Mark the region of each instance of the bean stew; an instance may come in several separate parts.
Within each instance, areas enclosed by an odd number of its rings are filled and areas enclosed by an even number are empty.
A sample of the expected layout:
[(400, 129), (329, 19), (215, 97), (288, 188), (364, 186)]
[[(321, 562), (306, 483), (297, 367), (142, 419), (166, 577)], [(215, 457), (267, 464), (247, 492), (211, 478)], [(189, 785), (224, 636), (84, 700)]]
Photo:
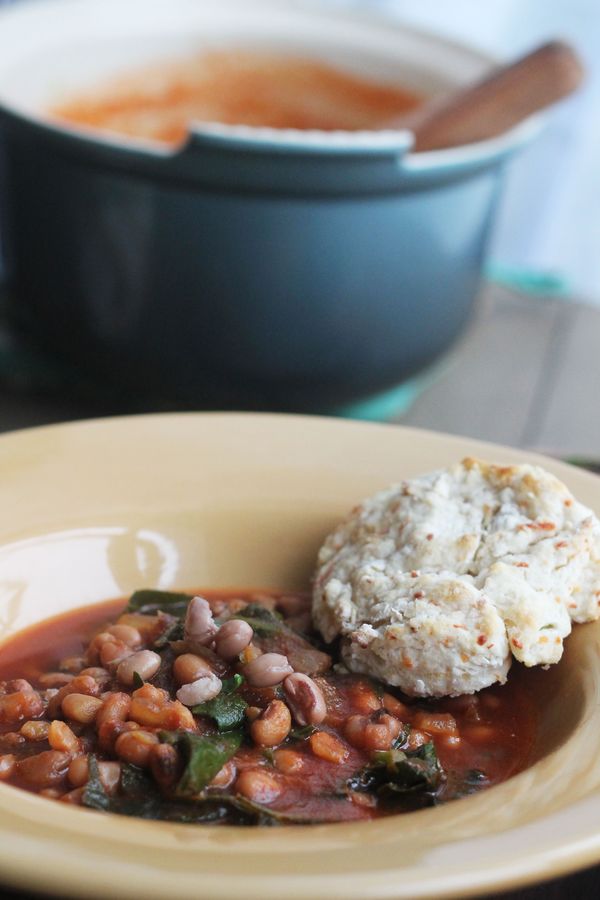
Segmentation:
[(522, 671), (515, 670), (507, 684), (460, 697), (416, 702), (367, 677), (351, 674), (336, 662), (336, 647), (323, 645), (311, 629), (309, 595), (206, 591), (199, 595), (142, 590), (134, 593), (125, 607), (122, 600), (79, 609), (41, 623), (8, 640), (0, 649), (0, 781), (57, 801), (130, 816), (190, 823), (273, 825), (360, 820), (409, 811), (456, 799), (502, 782), (528, 765), (535, 728), (534, 709)]

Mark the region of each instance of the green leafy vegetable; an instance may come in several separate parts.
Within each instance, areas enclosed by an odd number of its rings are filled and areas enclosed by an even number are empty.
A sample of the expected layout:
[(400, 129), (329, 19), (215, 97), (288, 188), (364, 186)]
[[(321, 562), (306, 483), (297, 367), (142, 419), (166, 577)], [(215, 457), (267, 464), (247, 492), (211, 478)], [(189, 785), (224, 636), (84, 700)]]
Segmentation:
[(97, 760), (95, 756), (90, 755), (88, 764), (89, 768), (89, 777), (83, 793), (82, 800), (83, 804), (90, 808), (106, 811), (110, 809), (111, 801), (101, 781)]
[(138, 689), (144, 686), (144, 680), (137, 671), (134, 671), (133, 676), (133, 688), (137, 690)]
[(240, 674), (236, 673), (230, 678), (222, 680), (222, 688), (221, 693), (229, 695), (232, 694), (239, 689), (244, 682), (244, 677)]
[(231, 808), (219, 804), (193, 803), (164, 796), (156, 783), (148, 774), (138, 767), (128, 764), (123, 765), (119, 792), (113, 796), (108, 796), (98, 777), (97, 761), (92, 757), (90, 761), (90, 780), (83, 794), (83, 804), (88, 807), (103, 811), (140, 818), (185, 823), (219, 823), (225, 821), (233, 821), (237, 824), (249, 824), (251, 820), (243, 813), (233, 815)]
[(198, 705), (192, 708), (193, 714), (207, 716), (215, 720), (219, 731), (224, 732), (237, 728), (244, 722), (246, 709), (248, 705), (244, 698), (237, 692), (244, 680), (241, 675), (237, 674), (231, 678), (224, 680), (222, 690), (216, 698)]
[(445, 778), (445, 774), (438, 760), (434, 745), (431, 741), (413, 751), (390, 750), (373, 752), (371, 763), (349, 782), (351, 789), (374, 791), (383, 798), (393, 802), (396, 795), (425, 794), (433, 795)]
[(276, 825), (283, 821), (289, 821), (283, 815), (279, 816), (266, 808), (240, 797), (214, 793), (190, 800), (164, 796), (156, 783), (145, 771), (131, 764), (123, 764), (119, 794), (111, 797), (107, 794), (100, 780), (97, 760), (92, 756), (90, 760), (90, 778), (83, 794), (82, 801), (85, 806), (101, 811), (147, 819), (161, 820), (184, 823), (212, 823), (229, 822), (241, 825), (259, 824), (264, 825)]
[(245, 715), (245, 711), (248, 705), (244, 698), (237, 694), (228, 696), (219, 696), (212, 700), (194, 707), (192, 711), (195, 715), (203, 715), (214, 719), (220, 732), (226, 732), (237, 728), (244, 723)]
[(283, 621), (282, 617), (278, 614), (256, 603), (250, 603), (232, 617), (236, 619), (242, 619), (251, 625), (256, 635), (261, 636), (267, 636), (279, 632), (285, 627)]
[(184, 636), (184, 625), (182, 619), (175, 619), (166, 625), (166, 627), (162, 633), (158, 636), (154, 642), (153, 647), (155, 650), (159, 650), (167, 646), (172, 641), (182, 640)]
[(133, 593), (129, 601), (126, 612), (131, 613), (155, 614), (160, 611), (166, 611), (178, 617), (184, 616), (192, 596), (183, 593), (163, 591), (151, 589), (142, 589)]
[(160, 740), (176, 747), (182, 755), (185, 762), (185, 769), (175, 789), (175, 795), (180, 798), (196, 798), (221, 769), (234, 755), (242, 744), (242, 731), (232, 731), (222, 734), (198, 735), (183, 731), (164, 731), (159, 733)]
[(298, 741), (304, 740), (311, 736), (317, 729), (314, 725), (308, 725), (304, 726), (299, 726), (292, 728), (289, 734), (289, 738)]
[(173, 664), (176, 658), (176, 655), (169, 645), (161, 648), (159, 652), (161, 659), (161, 663), (158, 672), (152, 677), (151, 681), (152, 685), (160, 689), (170, 692), (173, 688)]

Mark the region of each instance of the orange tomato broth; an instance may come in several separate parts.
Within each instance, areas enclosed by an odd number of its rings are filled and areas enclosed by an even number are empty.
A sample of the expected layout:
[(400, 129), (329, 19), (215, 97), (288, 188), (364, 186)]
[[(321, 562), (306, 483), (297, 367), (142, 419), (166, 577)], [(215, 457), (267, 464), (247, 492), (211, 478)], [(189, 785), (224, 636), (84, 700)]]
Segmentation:
[[(488, 688), (474, 695), (422, 701), (404, 697), (394, 688), (389, 689), (399, 706), (403, 723), (425, 731), (430, 735), (447, 778), (438, 793), (436, 802), (453, 799), (502, 782), (527, 766), (532, 749), (536, 725), (536, 715), (527, 683), (526, 670), (515, 665), (506, 685)], [(376, 804), (370, 805), (367, 797), (356, 797), (358, 802), (339, 807), (322, 795), (336, 790), (369, 763), (370, 753), (350, 745), (344, 736), (344, 724), (349, 716), (364, 713), (364, 694), (372, 695), (374, 682), (361, 676), (326, 674), (328, 715), (325, 721), (326, 730), (343, 744), (347, 751), (346, 759), (339, 763), (327, 762), (313, 754), (309, 740), (293, 748), (304, 759), (301, 775), (285, 775), (286, 791), (272, 804), (275, 811), (284, 813), (301, 809), (305, 815), (323, 816), (324, 805), (330, 804), (327, 820), (369, 819), (387, 813)], [(31, 626), (8, 640), (0, 648), (0, 682), (23, 677), (35, 685), (40, 674), (57, 669), (62, 658), (82, 655), (92, 637), (116, 619), (124, 609), (124, 600), (114, 600), (68, 612)], [(244, 744), (235, 758), (241, 768), (264, 764), (264, 750)], [(251, 592), (201, 591), (210, 602), (236, 598), (253, 599)], [(19, 748), (2, 748), (3, 737), (18, 730), (18, 726), (5, 724), (0, 720), (0, 754), (8, 752), (19, 754)], [(449, 715), (456, 721), (458, 737), (445, 731)], [(7, 780), (18, 787), (29, 787), (16, 776)]]
[(375, 83), (313, 60), (231, 50), (209, 53), (180, 62), (149, 67), (100, 85), (97, 89), (67, 98), (50, 110), (52, 116), (70, 123), (125, 136), (152, 139), (168, 144), (184, 142), (191, 121), (274, 127), (280, 129), (355, 130), (384, 128), (398, 116), (405, 114), (420, 104), (421, 98), (413, 91), (397, 85)]

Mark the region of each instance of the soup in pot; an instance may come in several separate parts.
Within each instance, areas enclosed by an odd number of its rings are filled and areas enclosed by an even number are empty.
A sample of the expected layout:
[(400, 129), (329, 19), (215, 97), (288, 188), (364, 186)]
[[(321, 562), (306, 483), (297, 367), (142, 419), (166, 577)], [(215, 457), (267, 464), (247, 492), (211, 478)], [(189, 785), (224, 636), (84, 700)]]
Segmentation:
[(190, 122), (209, 122), (290, 129), (345, 130), (375, 130), (387, 127), (389, 122), (419, 105), (420, 97), (412, 91), (397, 85), (378, 83), (309, 59), (236, 51), (205, 54), (182, 62), (145, 69), (99, 86), (95, 91), (68, 98), (51, 110), (53, 117), (77, 125), (125, 136), (155, 140), (168, 144), (176, 144), (185, 140)]

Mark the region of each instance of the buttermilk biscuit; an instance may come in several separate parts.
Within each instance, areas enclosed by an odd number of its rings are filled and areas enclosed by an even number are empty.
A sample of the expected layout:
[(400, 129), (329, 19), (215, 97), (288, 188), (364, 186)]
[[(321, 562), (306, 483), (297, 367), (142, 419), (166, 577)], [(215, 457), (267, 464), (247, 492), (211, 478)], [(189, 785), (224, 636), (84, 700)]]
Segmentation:
[(342, 657), (349, 670), (367, 673), (388, 683), (391, 671), (396, 677), (392, 683), (400, 684), (405, 692), (412, 695), (443, 695), (473, 692), (493, 682), (505, 682), (511, 659), (504, 624), (494, 606), (468, 579), (444, 573), (415, 575), (400, 573), (386, 567), (364, 565), (354, 572), (350, 584), (344, 586), (333, 580), (327, 586), (327, 597), (333, 597), (337, 591), (347, 591), (360, 598), (348, 640), (343, 642)]
[(598, 618), (600, 593), (600, 523), (591, 511), (575, 500), (564, 484), (543, 469), (528, 465), (500, 467), (469, 459), (456, 466), (419, 477), (384, 491), (365, 501), (327, 538), (319, 554), (314, 590), (313, 620), (328, 642), (342, 635), (344, 660), (351, 670), (367, 672), (416, 696), (469, 693), (505, 678), (512, 654), (527, 666), (557, 662), (572, 621), (583, 622)]

